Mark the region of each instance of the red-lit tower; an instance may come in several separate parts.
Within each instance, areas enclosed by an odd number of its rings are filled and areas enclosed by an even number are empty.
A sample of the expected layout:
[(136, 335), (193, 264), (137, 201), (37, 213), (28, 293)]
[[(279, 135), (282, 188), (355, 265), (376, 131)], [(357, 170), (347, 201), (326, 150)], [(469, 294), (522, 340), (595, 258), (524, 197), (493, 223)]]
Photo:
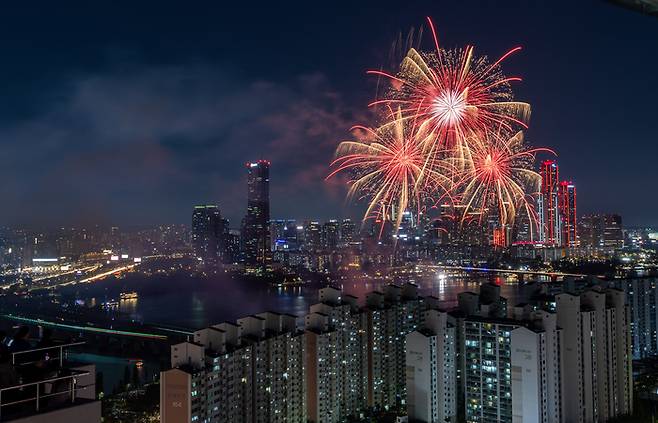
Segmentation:
[(558, 188), (559, 175), (558, 166), (555, 160), (546, 160), (541, 163), (540, 173), (542, 178), (542, 184), (540, 197), (541, 207), (539, 235), (542, 242), (547, 245), (557, 246), (561, 244), (560, 239), (561, 237), (559, 211), (559, 186)]
[(559, 187), (559, 210), (561, 221), (562, 243), (562, 247), (573, 248), (577, 246), (577, 225), (576, 202), (576, 186), (570, 181), (561, 181)]

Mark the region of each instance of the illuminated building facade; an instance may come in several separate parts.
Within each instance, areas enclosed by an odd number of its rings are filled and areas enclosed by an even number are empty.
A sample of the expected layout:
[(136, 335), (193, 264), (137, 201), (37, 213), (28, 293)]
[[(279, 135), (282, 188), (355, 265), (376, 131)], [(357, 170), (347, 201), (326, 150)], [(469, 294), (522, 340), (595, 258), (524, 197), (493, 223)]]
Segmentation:
[(568, 181), (561, 181), (559, 187), (559, 209), (561, 224), (562, 235), (561, 236), (562, 246), (568, 248), (573, 248), (578, 245), (577, 230), (576, 188), (572, 182)]
[(418, 287), (410, 283), (403, 286), (388, 285), (383, 292), (371, 292), (366, 297), (366, 305), (364, 311), (366, 315), (366, 332), (368, 336), (367, 350), (368, 354), (368, 406), (380, 409), (387, 409), (401, 405), (405, 397), (406, 385), (406, 376), (405, 367), (406, 360), (405, 343), (407, 334), (417, 329), (421, 324), (425, 307), (424, 299), (418, 296)]
[(641, 359), (658, 355), (658, 277), (640, 277), (642, 278), (616, 279), (610, 281), (610, 285), (623, 291), (626, 297), (626, 303), (629, 309), (630, 321), (634, 323), (631, 326), (631, 332), (633, 359)]
[(340, 223), (336, 220), (330, 220), (325, 222), (322, 228), (322, 243), (324, 248), (329, 251), (335, 250), (338, 246), (340, 238)]
[(171, 347), (171, 369), (161, 373), (160, 404), (162, 423), (204, 422), (225, 423), (279, 422), (306, 423), (306, 412), (304, 392), (304, 334), (296, 330), (294, 316), (269, 312), (238, 319), (237, 324), (224, 323), (196, 331), (193, 342), (184, 342)]
[(306, 221), (303, 228), (304, 236), (304, 249), (307, 251), (313, 251), (321, 249), (322, 245), (322, 225), (317, 221)]
[(467, 318), (464, 324), (463, 335), (464, 342), (463, 349), (465, 364), (463, 375), (466, 408), (465, 412), (466, 422), (495, 422), (512, 420), (511, 343), (511, 333), (518, 325), (514, 323), (500, 323), (495, 321)]
[(367, 373), (366, 333), (363, 331), (365, 315), (360, 311), (357, 298), (343, 293), (337, 288), (327, 287), (319, 290), (319, 303), (311, 306), (309, 314), (305, 317), (306, 355), (306, 377), (307, 406), (309, 420), (319, 423), (331, 423), (344, 420), (351, 416), (357, 416), (359, 412), (366, 408)]
[(245, 217), (243, 231), (245, 255), (245, 265), (247, 270), (260, 273), (270, 270), (272, 258), (269, 226), (270, 214), (269, 191), (269, 179), (270, 161), (260, 160), (256, 162), (247, 163), (248, 178), (247, 213)]
[(460, 325), (462, 343), (460, 345), (463, 360), (461, 364), (462, 382), (460, 390), (465, 397), (465, 422), (526, 422), (558, 423), (562, 421), (562, 386), (560, 353), (561, 337), (556, 315), (545, 311), (534, 311), (524, 308), (515, 309), (514, 319), (471, 316), (467, 316)]
[(197, 331), (193, 340), (172, 346), (172, 369), (161, 374), (161, 414), (163, 423), (198, 422), (216, 423), (293, 422), (337, 423), (362, 418), (365, 410), (407, 410), (411, 421), (438, 422), (539, 422), (543, 423), (578, 422), (588, 423), (603, 422), (632, 412), (631, 344), (629, 316), (624, 301), (628, 294), (618, 289), (588, 290), (579, 295), (558, 293), (551, 312), (529, 304), (518, 305), (507, 314), (507, 302), (495, 284), (484, 284), (478, 293), (460, 293), (458, 310), (440, 311), (438, 298), (417, 296), (417, 286), (409, 284), (402, 286), (388, 285), (384, 291), (367, 294), (365, 306), (358, 306), (358, 299), (330, 286), (319, 291), (319, 300), (304, 318), (302, 331), (293, 316), (268, 312), (239, 319), (236, 324), (224, 323)]
[(540, 172), (542, 180), (540, 199), (542, 203), (540, 219), (540, 226), (539, 230), (540, 236), (540, 241), (547, 245), (554, 246), (561, 245), (561, 236), (559, 210), (559, 189), (558, 185), (559, 177), (559, 170), (556, 161), (552, 160), (546, 160), (541, 163)]
[(340, 238), (341, 244), (346, 245), (357, 240), (357, 232), (355, 223), (350, 219), (344, 219), (341, 223)]

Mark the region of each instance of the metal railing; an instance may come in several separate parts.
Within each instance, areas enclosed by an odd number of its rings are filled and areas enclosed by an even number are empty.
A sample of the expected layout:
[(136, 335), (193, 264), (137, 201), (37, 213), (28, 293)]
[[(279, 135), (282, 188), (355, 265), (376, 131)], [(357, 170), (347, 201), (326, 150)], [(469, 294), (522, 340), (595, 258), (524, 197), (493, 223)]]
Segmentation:
[[(76, 400), (76, 392), (86, 389), (92, 385), (79, 386), (78, 382), (78, 378), (90, 375), (90, 372), (84, 371), (70, 370), (68, 375), (45, 378), (41, 380), (12, 386), (0, 389), (0, 422), (8, 414), (11, 416), (17, 414), (32, 414), (39, 413), (43, 406), (48, 406), (53, 404), (47, 404), (49, 399), (58, 397), (64, 400), (57, 405), (68, 403), (74, 404)], [(34, 403), (33, 413), (20, 405)], [(5, 411), (11, 406), (17, 406), (13, 413)]]
[(82, 341), (80, 342), (75, 342), (50, 346), (49, 347), (35, 348), (11, 353), (11, 362), (13, 366), (22, 366), (39, 363), (39, 362), (43, 361), (42, 359), (30, 361), (24, 361), (17, 360), (17, 356), (32, 354), (41, 352), (52, 351), (50, 350), (58, 351), (58, 355), (55, 357), (49, 357), (49, 361), (52, 360), (59, 360), (59, 367), (63, 367), (64, 354), (64, 350), (73, 347), (83, 345), (86, 343)]

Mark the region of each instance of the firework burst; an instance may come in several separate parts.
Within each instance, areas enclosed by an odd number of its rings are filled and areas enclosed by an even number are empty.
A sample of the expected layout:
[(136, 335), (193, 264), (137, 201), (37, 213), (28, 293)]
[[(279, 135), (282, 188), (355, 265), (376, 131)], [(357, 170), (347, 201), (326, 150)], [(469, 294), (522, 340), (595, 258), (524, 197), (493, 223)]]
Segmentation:
[[(420, 52), (412, 47), (402, 62), (399, 72), (395, 75), (379, 71), (368, 71), (390, 79), (392, 88), (386, 92), (383, 98), (372, 102), (370, 106), (385, 105), (402, 108), (401, 119), (411, 119), (419, 123), (419, 129), (433, 133), (434, 137), (427, 138), (432, 142), (439, 144), (441, 150), (454, 148), (459, 152), (461, 142), (472, 133), (484, 132), (493, 127), (504, 127), (510, 131), (517, 127), (525, 128), (530, 114), (530, 106), (526, 103), (514, 101), (510, 82), (522, 80), (517, 77), (504, 77), (499, 66), (507, 57), (521, 49), (517, 47), (509, 51), (494, 63), (490, 63), (485, 56), (475, 57), (473, 45), (463, 49), (451, 50), (440, 48), (432, 22), (428, 19), (435, 43), (435, 51), (428, 53)], [(388, 115), (385, 119), (390, 120), (396, 117)]]
[(546, 150), (525, 148), (523, 134), (530, 116), (530, 105), (514, 100), (510, 83), (521, 79), (517, 77), (506, 77), (501, 70), (501, 62), (521, 48), (514, 48), (492, 63), (485, 56), (477, 57), (472, 46), (451, 50), (440, 48), (432, 21), (428, 18), (435, 49), (428, 53), (410, 47), (396, 74), (377, 71), (368, 72), (386, 77), (392, 85), (381, 98), (369, 104), (382, 109), (380, 125), (375, 128), (356, 127), (362, 132), (358, 140), (342, 142), (338, 147), (330, 176), (345, 172), (351, 176), (348, 197), (367, 198), (368, 205), (364, 218), (377, 217), (381, 222), (392, 221), (397, 231), (404, 211), (431, 205), (447, 204), (454, 211), (455, 219), (462, 226), (482, 223), (483, 217), (495, 215), (502, 226), (513, 224), (518, 212), (526, 213), (531, 223), (536, 221), (532, 196), (538, 189), (541, 178), (533, 169), (535, 153)]
[(356, 140), (341, 142), (336, 152), (336, 159), (331, 163), (334, 169), (327, 179), (341, 172), (348, 172), (350, 176), (348, 199), (357, 196), (368, 199), (368, 206), (363, 218), (376, 217), (383, 221), (394, 219), (396, 229), (400, 224), (403, 213), (409, 208), (421, 209), (423, 200), (437, 193), (448, 192), (452, 182), (448, 177), (447, 162), (437, 160), (427, 155), (423, 147), (429, 134), (418, 131), (414, 124), (403, 119), (400, 110), (396, 112), (391, 111), (391, 115), (396, 117), (393, 121), (374, 129), (360, 126), (354, 127), (354, 132), (359, 135)]
[(527, 214), (531, 222), (536, 221), (532, 201), (532, 194), (538, 192), (542, 177), (533, 168), (536, 153), (543, 151), (553, 153), (545, 148), (530, 149), (524, 146), (524, 133), (520, 131), (510, 138), (501, 132), (474, 134), (462, 143), (463, 155), (463, 170), (459, 179), (455, 185), (455, 190), (459, 193), (460, 203), (464, 206), (462, 220), (469, 214), (475, 213), (481, 217), (493, 212), (497, 214), (500, 225), (512, 224), (519, 210)]

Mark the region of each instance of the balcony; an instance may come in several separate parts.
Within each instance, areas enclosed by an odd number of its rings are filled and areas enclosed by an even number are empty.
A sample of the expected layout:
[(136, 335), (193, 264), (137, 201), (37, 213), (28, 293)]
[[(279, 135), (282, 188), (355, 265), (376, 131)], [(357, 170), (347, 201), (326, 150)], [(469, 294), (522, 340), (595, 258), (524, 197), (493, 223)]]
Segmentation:
[(9, 362), (2, 364), (3, 378), (0, 387), (0, 422), (28, 423), (75, 423), (100, 422), (100, 402), (96, 400), (95, 383), (95, 369), (93, 365), (77, 365), (66, 360), (66, 353), (69, 348), (83, 345), (83, 342), (73, 342), (9, 353)]

